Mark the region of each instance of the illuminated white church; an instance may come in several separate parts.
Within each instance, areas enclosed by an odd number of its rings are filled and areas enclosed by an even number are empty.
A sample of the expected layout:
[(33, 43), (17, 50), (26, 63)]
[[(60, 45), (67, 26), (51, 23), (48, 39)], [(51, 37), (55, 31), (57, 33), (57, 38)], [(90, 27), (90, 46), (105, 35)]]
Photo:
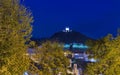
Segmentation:
[(62, 31), (65, 32), (71, 32), (72, 30), (71, 31), (69, 27), (64, 27), (66, 28)]

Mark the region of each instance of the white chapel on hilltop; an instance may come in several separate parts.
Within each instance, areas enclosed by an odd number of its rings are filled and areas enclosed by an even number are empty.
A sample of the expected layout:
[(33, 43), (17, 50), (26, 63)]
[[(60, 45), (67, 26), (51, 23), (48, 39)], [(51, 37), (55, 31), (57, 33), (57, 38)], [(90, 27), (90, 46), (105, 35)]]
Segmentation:
[(65, 32), (71, 32), (72, 30), (71, 31), (69, 27), (64, 27), (66, 28), (62, 31)]

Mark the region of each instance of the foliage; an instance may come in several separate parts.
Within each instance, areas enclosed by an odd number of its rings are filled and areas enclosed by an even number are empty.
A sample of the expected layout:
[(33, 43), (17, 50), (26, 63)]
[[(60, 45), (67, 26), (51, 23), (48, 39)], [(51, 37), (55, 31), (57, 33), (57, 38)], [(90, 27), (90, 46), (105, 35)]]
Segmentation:
[(39, 47), (36, 47), (34, 57), (37, 61), (36, 60), (37, 66), (35, 67), (39, 68), (41, 74), (42, 73), (44, 75), (57, 75), (60, 71), (62, 74), (63, 75), (67, 75), (66, 71), (67, 73), (67, 67), (69, 66), (69, 62), (68, 58), (64, 56), (64, 52), (62, 47), (57, 43), (55, 42), (50, 42), (48, 41), (44, 43)]
[(31, 27), (30, 24), (32, 23), (32, 19), (31, 14), (23, 5), (20, 5), (19, 0), (0, 0), (0, 75), (22, 75), (24, 71), (28, 69), (29, 65), (29, 58), (30, 57), (26, 56), (27, 50), (27, 46), (25, 44), (26, 41), (28, 41), (30, 36), (29, 36), (31, 31)]
[(94, 54), (94, 58), (97, 58), (98, 60), (98, 62), (96, 63), (89, 63), (85, 73), (91, 75), (96, 75), (100, 74), (107, 75), (119, 75), (120, 73), (119, 68), (120, 70), (120, 36), (117, 36), (117, 37), (113, 39), (112, 35), (110, 35), (106, 36), (106, 37), (102, 39), (97, 41), (96, 43), (91, 49)]

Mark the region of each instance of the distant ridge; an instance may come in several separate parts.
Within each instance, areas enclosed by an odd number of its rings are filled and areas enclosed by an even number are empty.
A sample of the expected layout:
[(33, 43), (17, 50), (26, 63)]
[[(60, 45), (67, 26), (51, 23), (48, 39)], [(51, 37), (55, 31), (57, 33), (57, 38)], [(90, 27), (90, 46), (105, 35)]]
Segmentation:
[(71, 30), (69, 29), (71, 28), (67, 27), (62, 31), (61, 31), (54, 33), (51, 37), (47, 38), (39, 38), (41, 39), (31, 38), (31, 40), (38, 42), (36, 43), (41, 43), (46, 41), (47, 40), (52, 41), (56, 41), (62, 43), (84, 43), (88, 40), (95, 40), (79, 32)]
[(82, 34), (79, 32), (73, 31), (69, 32), (65, 32), (62, 31), (58, 32), (52, 35), (49, 39), (49, 40), (54, 41), (56, 41), (64, 43), (75, 43), (73, 42), (78, 43), (84, 43), (88, 40), (94, 40), (92, 38), (85, 36), (87, 35)]

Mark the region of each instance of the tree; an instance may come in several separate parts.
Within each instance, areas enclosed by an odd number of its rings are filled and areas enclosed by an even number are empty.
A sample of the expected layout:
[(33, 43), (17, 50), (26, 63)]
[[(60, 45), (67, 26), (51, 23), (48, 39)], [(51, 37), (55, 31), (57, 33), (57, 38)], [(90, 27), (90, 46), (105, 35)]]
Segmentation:
[(64, 56), (64, 52), (62, 46), (55, 42), (50, 42), (48, 41), (44, 43), (40, 46), (42, 47), (36, 47), (35, 50), (35, 54), (33, 56), (35, 60), (36, 58), (36, 61), (33, 61), (38, 65), (36, 66), (40, 71), (39, 72), (43, 74), (41, 75), (57, 75), (60, 71), (62, 74), (63, 75), (67, 75), (67, 69), (69, 65), (69, 61), (68, 58)]
[(107, 75), (119, 75), (120, 73), (119, 68), (120, 70), (120, 42), (119, 44), (120, 40), (120, 36), (116, 37), (114, 40), (111, 35), (109, 35), (107, 36), (100, 41), (98, 41), (100, 42), (94, 45), (92, 50), (94, 54), (94, 58), (100, 59), (99, 60), (99, 61), (95, 63), (89, 63), (88, 65), (85, 73), (91, 75), (96, 75), (100, 74)]
[(22, 75), (24, 71), (26, 71), (29, 67), (29, 61), (30, 61), (28, 56), (26, 55), (27, 51), (27, 45), (25, 45), (25, 42), (29, 40), (32, 27), (31, 29), (31, 23), (33, 22), (31, 14), (24, 6), (19, 3), (19, 0), (0, 0), (0, 75)]

